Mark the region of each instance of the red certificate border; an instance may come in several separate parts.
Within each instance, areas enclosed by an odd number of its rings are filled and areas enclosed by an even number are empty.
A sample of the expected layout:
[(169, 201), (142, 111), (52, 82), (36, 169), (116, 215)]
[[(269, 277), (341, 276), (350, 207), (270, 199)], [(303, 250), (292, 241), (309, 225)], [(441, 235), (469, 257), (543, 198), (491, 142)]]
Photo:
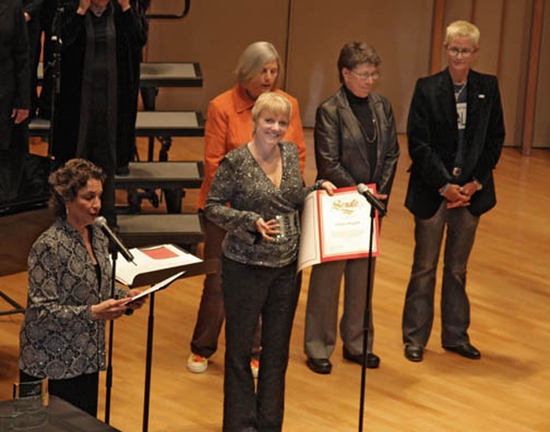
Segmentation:
[[(325, 192), (318, 190), (316, 202), (319, 221), (318, 228), (318, 232), (320, 256), (320, 262), (326, 262), (340, 260), (363, 258), (368, 258), (369, 256), (376, 257), (378, 256), (380, 251), (379, 246), (379, 234), (378, 211), (375, 212), (373, 237), (374, 250), (372, 254), (369, 254), (368, 250), (364, 252), (338, 254), (327, 256), (325, 256), (323, 240), (323, 222), (321, 204), (320, 194)], [(334, 194), (348, 193), (349, 192), (357, 191), (356, 187), (351, 186), (351, 187), (340, 188), (335, 191)], [(366, 185), (374, 195), (376, 192), (376, 185), (373, 184)]]

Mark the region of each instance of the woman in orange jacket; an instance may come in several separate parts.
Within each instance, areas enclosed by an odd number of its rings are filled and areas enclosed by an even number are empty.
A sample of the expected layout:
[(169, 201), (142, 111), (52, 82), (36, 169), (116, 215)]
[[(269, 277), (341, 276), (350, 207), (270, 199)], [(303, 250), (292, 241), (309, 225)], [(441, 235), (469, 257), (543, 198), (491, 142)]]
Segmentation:
[[(306, 147), (303, 137), (302, 124), (297, 100), (277, 87), (282, 68), (279, 54), (271, 43), (261, 41), (250, 44), (242, 54), (236, 67), (237, 84), (232, 88), (219, 95), (211, 101), (208, 108), (205, 132), (205, 175), (200, 192), (197, 205), (201, 215), (204, 208), (207, 195), (213, 178), (221, 160), (228, 152), (250, 141), (253, 134), (252, 107), (261, 93), (272, 91), (282, 94), (288, 98), (292, 105), (292, 116), (284, 139), (295, 144), (298, 148), (301, 172), (304, 173)], [(195, 374), (207, 371), (208, 359), (216, 352), (219, 335), (225, 318), (221, 284), (221, 275), (219, 269), (217, 273), (206, 275), (201, 301), (191, 344), (191, 352), (187, 361), (187, 369)], [(205, 238), (204, 249), (204, 260), (221, 258), (221, 245), (226, 233), (224, 230), (205, 218), (202, 219)], [(260, 338), (260, 326), (258, 325), (252, 351), (251, 370), (256, 377), (259, 366)]]

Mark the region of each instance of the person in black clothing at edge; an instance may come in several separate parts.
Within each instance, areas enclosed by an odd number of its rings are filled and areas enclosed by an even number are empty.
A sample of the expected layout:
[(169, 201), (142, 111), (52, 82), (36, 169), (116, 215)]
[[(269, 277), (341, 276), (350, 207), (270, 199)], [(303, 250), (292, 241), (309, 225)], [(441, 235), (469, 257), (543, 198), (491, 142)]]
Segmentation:
[(134, 152), (135, 128), (139, 82), (139, 64), (142, 49), (146, 43), (148, 26), (143, 9), (147, 2), (124, 0), (80, 0), (62, 2), (63, 12), (61, 19), (61, 36), (63, 41), (61, 61), (61, 87), (59, 105), (55, 110), (52, 152), (57, 167), (73, 157), (88, 159), (102, 168), (106, 175), (102, 208), (109, 225), (116, 227), (114, 175), (118, 165), (127, 165)]
[(28, 123), (30, 99), (29, 51), (24, 11), (20, 0), (3, 0), (0, 4), (0, 147), (0, 208), (13, 202), (23, 191), (25, 158), (28, 151)]
[(27, 24), (28, 40), (29, 44), (30, 74), (31, 103), (29, 116), (32, 118), (36, 116), (37, 102), (37, 67), (39, 62), (40, 52), (41, 14), (41, 7), (44, 0), (23, 0), (24, 17)]

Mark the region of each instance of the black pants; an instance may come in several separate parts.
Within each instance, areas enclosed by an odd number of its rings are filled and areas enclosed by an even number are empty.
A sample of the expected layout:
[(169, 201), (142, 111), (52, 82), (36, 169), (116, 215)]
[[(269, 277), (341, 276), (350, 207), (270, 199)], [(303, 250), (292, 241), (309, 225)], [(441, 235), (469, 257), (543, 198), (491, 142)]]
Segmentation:
[[(191, 351), (195, 354), (208, 358), (212, 356), (216, 351), (218, 347), (218, 341), (225, 317), (222, 288), (221, 275), (221, 263), (217, 273), (211, 273), (206, 275), (199, 309), (191, 343)], [(202, 210), (200, 213), (201, 223), (205, 238), (203, 255), (204, 260), (221, 258), (222, 242), (227, 232), (203, 216)], [(251, 353), (251, 358), (259, 360), (261, 339), (261, 318), (256, 325)]]
[[(226, 342), (224, 392), (224, 411), (223, 432), (260, 431), (265, 432), (282, 430), (284, 407), (285, 378), (289, 354), (289, 347), (292, 325), (299, 295), (301, 278), (296, 276), (296, 263), (279, 268), (246, 265), (222, 257), (222, 285), (226, 316)], [(259, 379), (256, 392), (250, 365), (250, 359), (255, 327), (261, 314), (262, 320), (262, 329)]]
[(25, 161), (28, 150), (28, 128), (25, 121), (25, 124), (13, 125), (11, 132), (11, 137), (9, 147), (4, 150), (0, 150), (0, 206), (7, 203), (11, 203), (16, 200), (24, 198), (22, 195), (25, 189), (24, 179)]
[[(57, 396), (95, 417), (97, 416), (98, 400), (99, 372), (81, 375), (70, 379), (54, 380), (48, 379), (48, 390), (49, 394)], [(20, 370), (20, 382), (27, 382), (40, 380), (41, 378), (31, 376)]]

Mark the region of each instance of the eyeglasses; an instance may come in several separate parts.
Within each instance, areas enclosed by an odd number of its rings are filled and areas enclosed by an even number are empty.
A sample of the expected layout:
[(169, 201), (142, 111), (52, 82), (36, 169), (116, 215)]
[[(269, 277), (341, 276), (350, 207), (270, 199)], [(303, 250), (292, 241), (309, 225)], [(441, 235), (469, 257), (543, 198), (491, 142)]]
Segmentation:
[(378, 71), (371, 73), (358, 73), (353, 70), (349, 70), (354, 76), (363, 81), (366, 81), (372, 78), (373, 81), (378, 79), (380, 75)]
[(461, 50), (455, 47), (452, 47), (447, 49), (448, 53), (452, 56), (457, 58), (460, 53), (463, 57), (467, 58), (471, 56), (476, 50), (472, 50), (466, 49)]

